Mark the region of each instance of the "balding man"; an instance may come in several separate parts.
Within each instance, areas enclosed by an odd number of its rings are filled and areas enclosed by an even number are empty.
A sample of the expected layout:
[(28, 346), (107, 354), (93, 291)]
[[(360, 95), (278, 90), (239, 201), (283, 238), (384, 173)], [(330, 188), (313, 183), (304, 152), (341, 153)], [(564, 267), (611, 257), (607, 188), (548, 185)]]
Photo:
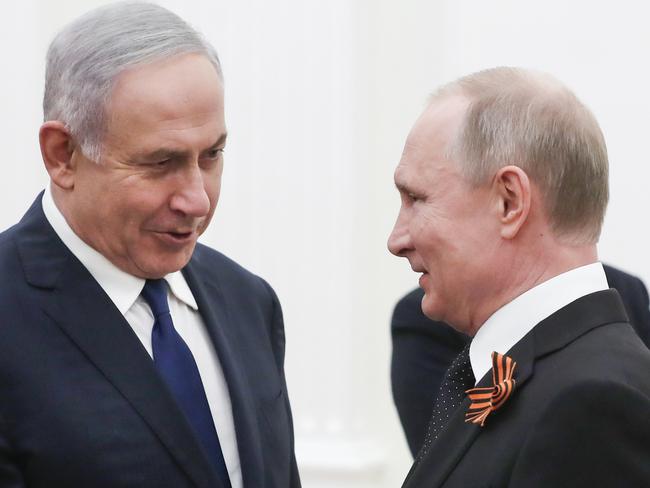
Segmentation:
[(473, 339), (454, 361), (443, 379), (425, 441), (404, 484), (406, 488), (490, 486), (537, 487), (564, 486), (648, 486), (650, 482), (650, 374), (650, 353), (631, 327), (617, 291), (609, 289), (596, 249), (608, 198), (608, 165), (604, 139), (592, 114), (565, 86), (549, 76), (514, 68), (496, 68), (462, 78), (438, 90), (410, 133), (394, 178), (403, 203), (389, 242), (390, 252), (408, 259), (413, 270), (421, 274), (422, 310), (429, 318), (446, 322)]
[(215, 49), (178, 16), (154, 4), (122, 1), (90, 12), (63, 29), (54, 39), (48, 52), (44, 105), (45, 121), (40, 130), (40, 147), (50, 183), (18, 224), (0, 235), (0, 481), (0, 487), (56, 488), (283, 488), (300, 486), (294, 454), (292, 424), (283, 368), (284, 336), (281, 307), (270, 285), (221, 254), (196, 242), (211, 220), (219, 195), (226, 135), (222, 73)]

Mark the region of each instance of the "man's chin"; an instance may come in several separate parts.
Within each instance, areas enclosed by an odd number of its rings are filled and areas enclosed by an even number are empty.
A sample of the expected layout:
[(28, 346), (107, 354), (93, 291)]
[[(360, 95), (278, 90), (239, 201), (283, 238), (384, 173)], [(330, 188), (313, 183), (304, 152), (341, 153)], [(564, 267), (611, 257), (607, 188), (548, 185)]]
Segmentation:
[(191, 248), (183, 252), (179, 252), (171, 254), (167, 253), (155, 256), (148, 256), (138, 263), (137, 268), (138, 272), (136, 276), (146, 279), (158, 279), (180, 270), (185, 267), (191, 258), (195, 246), (193, 244)]
[(471, 330), (470, 324), (464, 322), (464, 318), (457, 315), (453, 315), (451, 316), (443, 311), (440, 303), (430, 299), (426, 292), (421, 303), (421, 308), (424, 315), (428, 318), (434, 321), (443, 323), (456, 331), (469, 336), (473, 336), (475, 332)]
[(442, 313), (440, 309), (432, 298), (426, 290), (424, 290), (424, 295), (421, 302), (421, 309), (424, 315), (430, 319), (436, 321), (442, 321)]

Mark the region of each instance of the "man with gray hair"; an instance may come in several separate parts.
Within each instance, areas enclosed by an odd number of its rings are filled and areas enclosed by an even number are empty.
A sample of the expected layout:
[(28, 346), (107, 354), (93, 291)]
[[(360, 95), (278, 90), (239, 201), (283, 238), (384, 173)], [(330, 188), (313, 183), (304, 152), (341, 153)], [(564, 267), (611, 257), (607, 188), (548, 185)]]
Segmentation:
[(391, 253), (408, 259), (413, 270), (421, 274), (422, 310), (431, 319), (444, 321), (473, 338), (448, 369), (439, 391), (425, 441), (404, 483), (404, 488), (491, 486), (538, 487), (567, 486), (650, 486), (650, 353), (631, 327), (617, 291), (609, 289), (596, 249), (608, 198), (608, 165), (604, 138), (592, 114), (564, 85), (546, 75), (515, 68), (495, 68), (461, 78), (438, 91), (409, 134), (394, 180), (401, 196), (401, 210), (388, 243)]
[(40, 130), (40, 149), (51, 182), (19, 223), (0, 235), (0, 310), (0, 487), (267, 488), (299, 487), (290, 410), (283, 367), (285, 339), (280, 305), (270, 285), (219, 253), (196, 242), (209, 223), (218, 200), (226, 136), (222, 72), (214, 48), (174, 13), (152, 4), (128, 2), (101, 7), (77, 19), (56, 36), (48, 50), (44, 104), (45, 120)]

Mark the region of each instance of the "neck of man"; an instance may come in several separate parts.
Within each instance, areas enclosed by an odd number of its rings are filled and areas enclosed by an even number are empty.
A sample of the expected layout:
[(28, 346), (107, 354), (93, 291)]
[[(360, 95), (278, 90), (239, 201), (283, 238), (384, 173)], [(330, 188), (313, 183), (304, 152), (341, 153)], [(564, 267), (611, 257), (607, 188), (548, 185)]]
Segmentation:
[(531, 248), (520, 248), (519, 252), (515, 252), (501, 268), (494, 283), (489, 286), (495, 293), (489, 299), (484, 301), (474, 312), (467, 334), (473, 336), (492, 314), (522, 294), (538, 285), (566, 272), (579, 267), (598, 262), (596, 244), (576, 245), (561, 244), (554, 239), (553, 245), (538, 245)]

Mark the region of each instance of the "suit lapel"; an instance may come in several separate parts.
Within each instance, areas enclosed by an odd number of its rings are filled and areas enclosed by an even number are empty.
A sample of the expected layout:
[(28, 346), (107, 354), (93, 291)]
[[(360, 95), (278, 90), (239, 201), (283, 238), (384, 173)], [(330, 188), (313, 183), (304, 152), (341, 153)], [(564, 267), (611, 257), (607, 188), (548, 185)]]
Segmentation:
[(156, 371), (150, 357), (129, 325), (99, 285), (59, 239), (44, 217), (39, 198), (21, 221), (24, 228), (18, 235), (17, 242), (27, 281), (31, 286), (41, 289), (41, 302), (44, 312), (51, 317), (72, 341), (102, 373), (106, 378), (126, 399), (153, 431), (180, 467), (198, 487), (221, 487), (191, 430), (171, 395)]
[(241, 347), (235, 330), (236, 326), (230, 315), (230, 310), (237, 307), (237, 304), (227, 302), (217, 275), (218, 271), (209, 274), (204, 271), (211, 268), (201, 263), (197, 252), (182, 271), (198, 304), (199, 310), (214, 344), (226, 378), (232, 407), (244, 486), (264, 487), (264, 473), (260, 434), (258, 426), (257, 411), (254, 401), (255, 396), (252, 391), (243, 367), (243, 362), (247, 357), (246, 349)]
[[(535, 361), (564, 347), (577, 338), (597, 327), (613, 322), (627, 322), (627, 316), (619, 294), (614, 290), (605, 290), (582, 297), (553, 314), (538, 324), (505, 354), (517, 361), (515, 374), (516, 386), (512, 394), (514, 398), (534, 375)], [(508, 415), (508, 403), (490, 416), (483, 428), (473, 424), (465, 423), (465, 414), (470, 404), (470, 399), (466, 398), (450, 419), (447, 425), (440, 433), (438, 438), (431, 446), (425, 457), (413, 465), (404, 483), (402, 488), (441, 487), (483, 429), (490, 429), (490, 421), (497, 417)], [(477, 387), (492, 386), (491, 370), (478, 382)]]
[(466, 451), (471, 445), (480, 432), (480, 427), (473, 424), (466, 424), (463, 419), (469, 405), (469, 400), (466, 398), (450, 418), (447, 424), (440, 432), (438, 437), (433, 443), (424, 457), (413, 465), (404, 483), (403, 488), (437, 487), (441, 485)]

